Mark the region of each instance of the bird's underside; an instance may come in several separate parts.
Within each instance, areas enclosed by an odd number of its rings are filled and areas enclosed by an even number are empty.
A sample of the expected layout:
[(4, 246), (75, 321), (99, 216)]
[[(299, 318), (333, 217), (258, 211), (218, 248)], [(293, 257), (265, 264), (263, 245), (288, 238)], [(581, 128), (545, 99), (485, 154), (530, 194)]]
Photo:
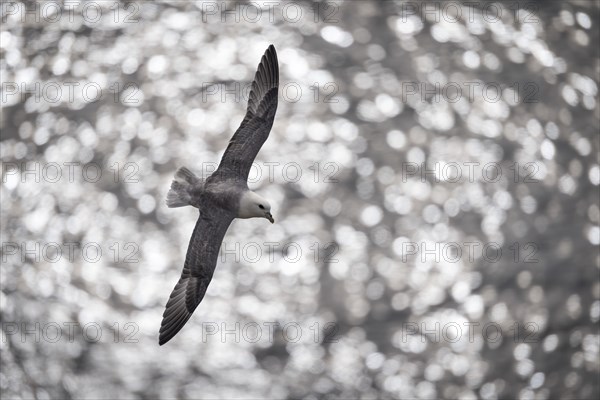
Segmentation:
[(253, 81), (246, 115), (240, 126), (231, 139), (218, 168), (206, 181), (202, 181), (186, 168), (178, 169), (167, 198), (167, 206), (178, 207), (189, 205), (199, 208), (199, 216), (190, 240), (181, 276), (169, 298), (164, 312), (159, 335), (159, 344), (162, 345), (174, 337), (186, 323), (202, 300), (213, 275), (222, 241), (231, 221), (238, 216), (237, 210), (240, 199), (247, 189), (247, 180), (250, 167), (262, 145), (268, 137), (277, 108), (279, 76), (278, 63), (275, 49), (271, 44), (262, 58)]

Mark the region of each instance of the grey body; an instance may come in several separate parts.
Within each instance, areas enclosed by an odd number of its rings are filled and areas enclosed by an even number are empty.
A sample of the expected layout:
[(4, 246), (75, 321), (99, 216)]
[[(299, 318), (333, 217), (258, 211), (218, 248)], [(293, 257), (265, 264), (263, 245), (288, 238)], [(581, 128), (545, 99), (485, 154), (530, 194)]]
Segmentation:
[(211, 175), (206, 181), (199, 178), (195, 174), (184, 166), (177, 171), (169, 192), (167, 196), (167, 205), (172, 208), (190, 205), (201, 210), (203, 205), (208, 208), (214, 207), (218, 207), (235, 212), (239, 207), (240, 196), (249, 189), (245, 181), (234, 176), (228, 177), (224, 177), (216, 175)]
[(185, 167), (178, 170), (167, 197), (167, 206), (172, 207), (180, 207), (190, 205), (199, 209), (199, 217), (190, 240), (182, 274), (167, 303), (160, 329), (159, 344), (164, 344), (174, 337), (190, 318), (193, 312), (203, 299), (214, 272), (222, 240), (233, 218), (246, 218), (259, 217), (266, 218), (273, 222), (269, 202), (247, 188), (247, 180), (250, 168), (259, 150), (268, 137), (277, 109), (279, 74), (277, 56), (272, 44), (264, 54), (258, 67), (252, 86), (246, 115), (240, 126), (233, 136), (224, 154), (217, 170), (205, 180), (200, 179)]

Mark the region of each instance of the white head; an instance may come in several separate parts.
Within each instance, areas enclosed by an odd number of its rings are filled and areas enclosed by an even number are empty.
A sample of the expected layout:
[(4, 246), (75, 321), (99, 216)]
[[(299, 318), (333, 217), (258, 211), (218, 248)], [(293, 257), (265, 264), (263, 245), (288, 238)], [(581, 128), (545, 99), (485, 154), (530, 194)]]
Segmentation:
[(265, 199), (254, 192), (250, 191), (246, 191), (241, 197), (240, 202), (238, 213), (238, 218), (252, 218), (257, 217), (264, 218), (268, 219), (271, 223), (274, 223), (274, 220), (271, 214), (271, 206), (269, 202)]

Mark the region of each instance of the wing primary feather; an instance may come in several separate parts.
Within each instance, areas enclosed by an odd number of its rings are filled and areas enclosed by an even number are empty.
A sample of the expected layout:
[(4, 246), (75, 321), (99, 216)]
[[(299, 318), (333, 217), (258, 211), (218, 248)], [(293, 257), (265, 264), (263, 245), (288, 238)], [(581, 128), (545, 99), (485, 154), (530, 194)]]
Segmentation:
[(250, 116), (257, 115), (258, 108), (267, 93), (272, 89), (278, 87), (279, 81), (278, 58), (274, 46), (270, 45), (263, 56), (255, 74), (254, 80), (251, 87), (251, 92), (249, 97), (249, 101), (246, 119)]
[(217, 170), (209, 179), (214, 180), (234, 178), (246, 182), (248, 177), (249, 171), (261, 147), (268, 137), (273, 123), (278, 103), (279, 71), (277, 54), (274, 46), (270, 45), (262, 57), (257, 69), (252, 83), (245, 117), (240, 126), (231, 139)]
[(192, 314), (187, 311), (185, 304), (181, 304), (176, 308), (177, 312), (173, 314), (168, 318), (166, 324), (161, 327), (161, 331), (168, 331), (172, 326), (177, 324), (183, 319), (187, 319)]

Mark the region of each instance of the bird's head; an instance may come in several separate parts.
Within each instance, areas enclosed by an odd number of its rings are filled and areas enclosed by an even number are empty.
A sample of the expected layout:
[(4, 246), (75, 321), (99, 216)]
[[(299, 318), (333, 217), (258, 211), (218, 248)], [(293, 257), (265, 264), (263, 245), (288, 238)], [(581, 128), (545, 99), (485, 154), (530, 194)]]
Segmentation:
[(238, 216), (240, 218), (252, 218), (257, 217), (264, 218), (268, 219), (271, 223), (275, 223), (273, 217), (271, 213), (271, 206), (269, 202), (265, 199), (259, 195), (251, 191), (248, 191), (241, 197), (240, 202), (240, 206)]

